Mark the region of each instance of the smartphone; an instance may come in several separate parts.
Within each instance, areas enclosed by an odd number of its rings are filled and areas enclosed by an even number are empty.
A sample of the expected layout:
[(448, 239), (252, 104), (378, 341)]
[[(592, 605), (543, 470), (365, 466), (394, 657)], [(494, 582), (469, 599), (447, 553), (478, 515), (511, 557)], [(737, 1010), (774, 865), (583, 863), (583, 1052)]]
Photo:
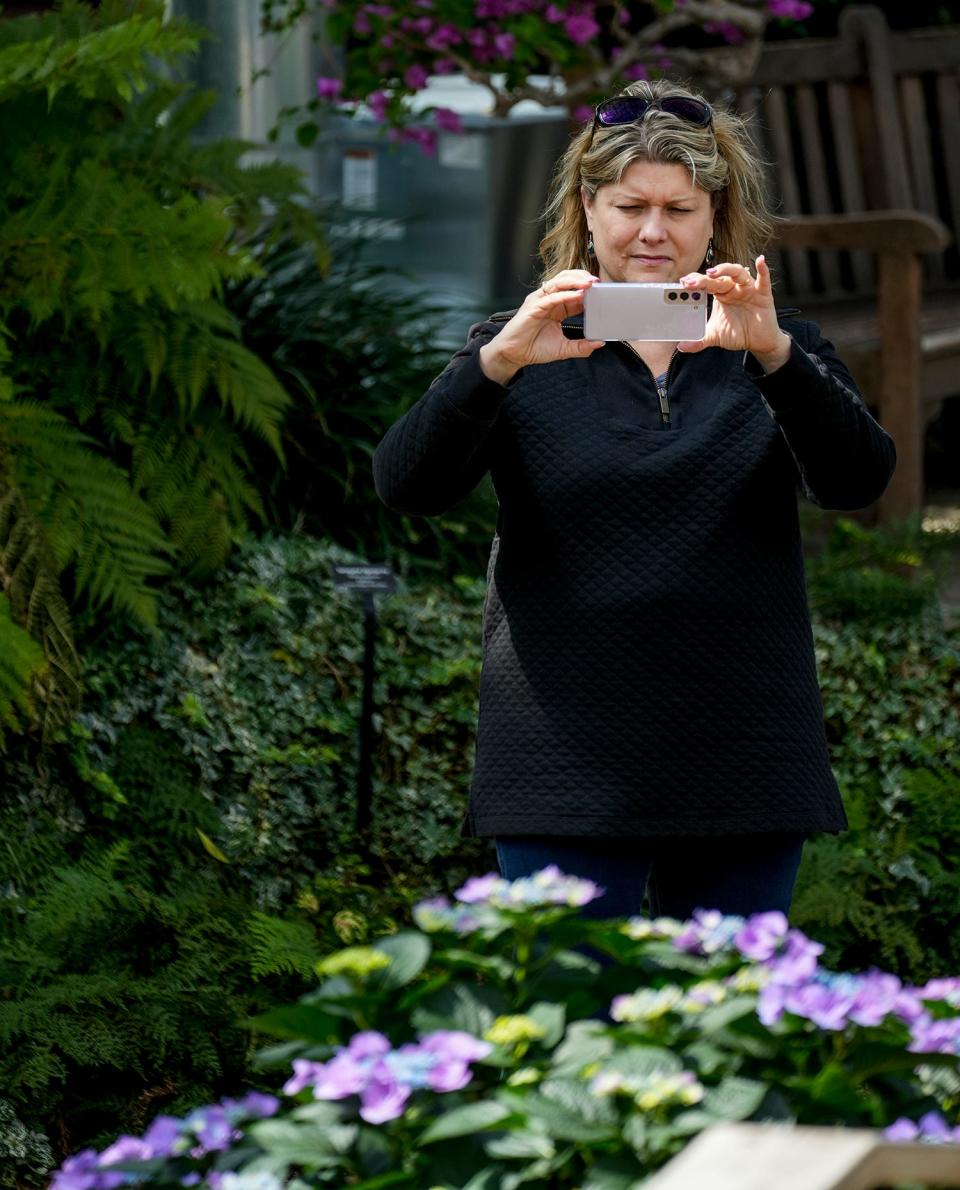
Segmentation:
[(707, 317), (707, 295), (705, 291), (687, 289), (675, 283), (600, 282), (592, 285), (584, 294), (584, 335), (585, 339), (600, 340), (695, 341), (705, 338)]

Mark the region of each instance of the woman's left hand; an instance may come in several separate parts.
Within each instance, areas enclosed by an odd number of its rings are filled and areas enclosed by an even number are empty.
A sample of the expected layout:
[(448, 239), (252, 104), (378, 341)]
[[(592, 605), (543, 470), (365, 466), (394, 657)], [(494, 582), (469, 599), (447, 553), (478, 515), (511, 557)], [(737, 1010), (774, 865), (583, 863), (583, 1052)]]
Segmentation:
[(705, 274), (693, 273), (681, 278), (681, 282), (688, 290), (699, 289), (710, 293), (714, 299), (704, 340), (680, 342), (677, 349), (689, 353), (698, 352), (708, 347), (718, 347), (728, 350), (746, 350), (753, 354), (767, 373), (786, 362), (791, 350), (791, 339), (779, 326), (775, 310), (770, 273), (763, 255), (756, 258), (756, 276), (745, 266), (734, 263), (724, 263), (707, 270)]

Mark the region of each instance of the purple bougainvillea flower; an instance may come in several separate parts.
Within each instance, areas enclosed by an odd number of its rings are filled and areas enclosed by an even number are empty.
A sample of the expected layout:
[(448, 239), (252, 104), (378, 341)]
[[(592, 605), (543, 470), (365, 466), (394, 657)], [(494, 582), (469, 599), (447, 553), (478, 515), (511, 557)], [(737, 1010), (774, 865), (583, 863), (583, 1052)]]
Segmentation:
[(452, 23), (442, 23), (434, 30), (426, 40), (427, 46), (432, 49), (441, 52), (453, 45), (460, 43), (463, 39), (461, 32)]
[(565, 17), (563, 21), (565, 31), (570, 40), (579, 45), (585, 44), (593, 39), (600, 31), (600, 26), (591, 15), (584, 13), (575, 13)]
[(426, 85), (429, 78), (429, 72), (421, 65), (417, 64), (413, 64), (405, 71), (403, 76), (405, 85), (410, 89), (415, 91), (422, 90)]
[(566, 15), (565, 11), (551, 2), (547, 7), (544, 13), (545, 19), (551, 23), (559, 23), (563, 21)]
[(512, 59), (515, 51), (516, 39), (513, 34), (506, 32), (494, 34), (493, 41), (493, 46), (497, 54), (502, 58), (507, 60)]
[(389, 97), (383, 90), (378, 90), (373, 92), (367, 97), (366, 102), (375, 120), (380, 121), (384, 120), (389, 101)]
[(382, 1073), (378, 1072), (369, 1082), (361, 1094), (360, 1116), (369, 1123), (378, 1124), (397, 1118), (402, 1115), (411, 1092), (410, 1088), (397, 1083), (389, 1075), (385, 1066)]
[(507, 14), (507, 6), (504, 0), (478, 0), (475, 9), (475, 15), (479, 20), (492, 19), (498, 19)]
[(463, 130), (463, 123), (459, 114), (450, 109), (442, 107), (437, 107), (434, 112), (434, 117), (438, 126), (445, 131), (453, 133), (461, 133)]
[(341, 94), (343, 87), (343, 83), (341, 79), (325, 76), (319, 76), (317, 79), (317, 91), (320, 98), (331, 100), (336, 100)]
[(813, 5), (803, 0), (768, 0), (768, 8), (771, 14), (776, 17), (800, 21), (809, 17), (813, 12)]

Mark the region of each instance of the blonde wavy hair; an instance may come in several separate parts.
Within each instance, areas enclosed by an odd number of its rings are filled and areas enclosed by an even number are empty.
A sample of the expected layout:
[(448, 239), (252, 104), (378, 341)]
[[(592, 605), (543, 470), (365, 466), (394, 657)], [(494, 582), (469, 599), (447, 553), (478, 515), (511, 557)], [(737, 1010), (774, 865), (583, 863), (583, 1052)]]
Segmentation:
[[(575, 135), (555, 171), (544, 213), (547, 230), (539, 246), (543, 269), (540, 282), (566, 268), (594, 268), (588, 249), (588, 231), (581, 198), (581, 185), (593, 198), (600, 187), (619, 182), (627, 168), (637, 161), (686, 165), (695, 184), (709, 193), (714, 210), (714, 247), (716, 260), (751, 264), (771, 236), (775, 221), (767, 205), (762, 162), (756, 157), (745, 121), (734, 112), (713, 106), (712, 125), (702, 127), (655, 108), (633, 123), (606, 127), (590, 122)], [(626, 86), (617, 96), (640, 96), (653, 100), (674, 96), (703, 100), (703, 96), (673, 81), (637, 81)]]

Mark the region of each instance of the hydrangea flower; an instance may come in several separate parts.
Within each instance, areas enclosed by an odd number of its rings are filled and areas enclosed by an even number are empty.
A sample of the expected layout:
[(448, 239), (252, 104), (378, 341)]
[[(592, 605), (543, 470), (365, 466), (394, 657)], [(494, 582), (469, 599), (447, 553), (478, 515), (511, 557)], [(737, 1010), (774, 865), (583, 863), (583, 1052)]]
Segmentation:
[(725, 915), (716, 910), (696, 909), (692, 918), (673, 939), (673, 944), (676, 949), (690, 953), (709, 955), (727, 949), (744, 924), (744, 918), (737, 916)]
[(897, 1141), (931, 1143), (960, 1143), (960, 1126), (950, 1126), (943, 1116), (936, 1112), (928, 1112), (916, 1123), (904, 1117), (898, 1119), (884, 1131), (885, 1138), (890, 1141)]
[(352, 946), (326, 957), (316, 964), (316, 971), (322, 975), (337, 975), (342, 974), (363, 978), (390, 965), (391, 960), (388, 955), (370, 946)]
[(630, 1096), (641, 1111), (650, 1112), (666, 1106), (691, 1106), (704, 1098), (704, 1088), (695, 1075), (687, 1071), (664, 1073), (655, 1073), (644, 1076), (630, 1076), (615, 1070), (607, 1070), (596, 1074), (589, 1083), (589, 1089), (592, 1094), (599, 1096), (622, 1094)]
[(626, 1022), (650, 1021), (660, 1018), (680, 1004), (684, 997), (683, 989), (674, 985), (668, 985), (659, 989), (641, 989), (631, 994), (618, 995), (613, 1000), (610, 1007), (610, 1015), (615, 1021)]
[(545, 1035), (545, 1029), (529, 1016), (524, 1014), (499, 1016), (485, 1031), (483, 1035), (484, 1039), (496, 1045), (511, 1045), (540, 1038)]
[(470, 1063), (486, 1056), (492, 1051), (492, 1044), (461, 1031), (438, 1030), (423, 1036), (418, 1043), (407, 1043), (394, 1050), (384, 1035), (371, 1031), (357, 1034), (328, 1061), (320, 1063), (299, 1059), (294, 1062), (294, 1074), (284, 1087), (285, 1094), (295, 1094), (311, 1086), (315, 1098), (329, 1101), (360, 1095), (360, 1116), (369, 1123), (378, 1124), (402, 1115), (413, 1090), (427, 1088), (440, 1092), (460, 1090), (470, 1082)]

